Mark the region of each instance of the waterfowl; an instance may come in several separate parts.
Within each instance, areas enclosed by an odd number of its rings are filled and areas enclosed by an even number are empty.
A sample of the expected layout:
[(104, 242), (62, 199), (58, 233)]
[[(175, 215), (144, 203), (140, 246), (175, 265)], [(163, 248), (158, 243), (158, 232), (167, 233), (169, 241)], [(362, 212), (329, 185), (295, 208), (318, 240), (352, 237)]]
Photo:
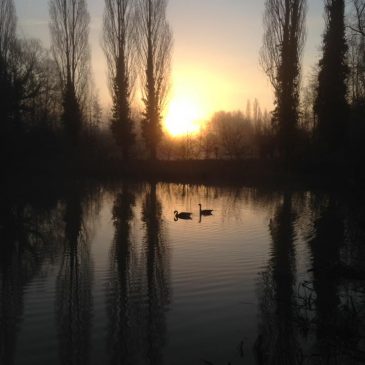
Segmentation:
[(200, 216), (207, 216), (212, 215), (213, 210), (209, 209), (206, 209), (202, 210), (201, 208), (201, 204), (199, 204), (199, 212)]
[(178, 211), (174, 211), (175, 219), (176, 220), (180, 219), (185, 220), (189, 220), (193, 219), (191, 217), (192, 213), (188, 212), (181, 212), (179, 213)]

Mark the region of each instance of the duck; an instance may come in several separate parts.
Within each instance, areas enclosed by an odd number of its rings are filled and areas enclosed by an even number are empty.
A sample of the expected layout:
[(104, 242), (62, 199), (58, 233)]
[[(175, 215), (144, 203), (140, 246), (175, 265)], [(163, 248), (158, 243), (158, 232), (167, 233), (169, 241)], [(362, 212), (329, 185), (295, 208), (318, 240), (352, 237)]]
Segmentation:
[(188, 212), (180, 212), (179, 214), (179, 212), (175, 210), (174, 213), (175, 217), (175, 221), (177, 221), (179, 219), (185, 220), (189, 220), (193, 219), (191, 217), (192, 213)]
[(206, 209), (202, 210), (201, 208), (201, 204), (197, 204), (199, 205), (199, 212), (200, 216), (207, 216), (212, 215), (213, 210), (209, 209)]

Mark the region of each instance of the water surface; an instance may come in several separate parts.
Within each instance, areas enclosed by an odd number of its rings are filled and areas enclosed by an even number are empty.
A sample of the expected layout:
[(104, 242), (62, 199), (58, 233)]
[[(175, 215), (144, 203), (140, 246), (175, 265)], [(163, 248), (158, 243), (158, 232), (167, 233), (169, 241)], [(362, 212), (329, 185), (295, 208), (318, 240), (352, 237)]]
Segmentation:
[[(0, 358), (2, 364), (154, 364), (159, 365), (216, 364), (355, 364), (364, 362), (365, 336), (364, 265), (365, 253), (364, 214), (359, 199), (332, 192), (299, 191), (145, 183), (122, 183), (112, 186), (77, 185), (29, 193), (2, 192), (0, 214), (1, 253), (0, 264)], [(192, 220), (174, 220), (174, 210), (192, 212)], [(199, 202), (205, 208), (214, 209), (213, 216), (199, 216)]]

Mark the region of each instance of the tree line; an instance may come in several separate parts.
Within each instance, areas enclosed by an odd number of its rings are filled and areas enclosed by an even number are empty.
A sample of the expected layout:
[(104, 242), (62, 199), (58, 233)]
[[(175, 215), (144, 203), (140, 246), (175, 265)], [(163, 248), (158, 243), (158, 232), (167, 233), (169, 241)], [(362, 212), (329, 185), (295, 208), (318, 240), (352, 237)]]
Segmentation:
[[(17, 35), (17, 24), (14, 0), (0, 0), (0, 112), (3, 155), (12, 150), (23, 149), (25, 134), (28, 142), (35, 128), (42, 128), (43, 138), (50, 139), (49, 135), (45, 136), (45, 131), (57, 130), (58, 136), (68, 157), (77, 156), (82, 153), (80, 149), (95, 131), (102, 133), (94, 128), (101, 120), (101, 109), (91, 76), (89, 35), (90, 17), (85, 0), (49, 0), (49, 25), (51, 40), (51, 47), (49, 51), (44, 50), (38, 41), (20, 39)], [(141, 94), (144, 106), (141, 123), (141, 129), (150, 157), (155, 160), (157, 156), (157, 147), (162, 137), (162, 115), (169, 86), (169, 75), (172, 45), (172, 33), (166, 18), (167, 0), (105, 0), (103, 28), (103, 47), (108, 66), (109, 84), (113, 102), (110, 124), (113, 137), (125, 160), (129, 158), (131, 149), (134, 145), (136, 124), (132, 114), (133, 95), (137, 92)]]
[(261, 64), (272, 84), (275, 92), (275, 108), (272, 119), (274, 138), (275, 152), (287, 161), (307, 155), (320, 161), (334, 162), (353, 160), (360, 156), (359, 162), (364, 155), (362, 145), (365, 135), (364, 131), (365, 105), (364, 83), (365, 69), (365, 40), (363, 31), (365, 23), (365, 2), (361, 0), (353, 0), (349, 2), (348, 15), (346, 15), (344, 0), (324, 0), (324, 9), (325, 27), (323, 36), (321, 57), (305, 88), (301, 91), (301, 63), (306, 35), (307, 0), (266, 0), (264, 20), (264, 41), (260, 56)]
[[(14, 0), (0, 0), (0, 83), (1, 157), (5, 162), (17, 155), (21, 158), (38, 150), (38, 158), (45, 155), (57, 156), (66, 161), (74, 160), (81, 156), (87, 158), (119, 156), (124, 161), (141, 155), (152, 159), (163, 158), (276, 158), (290, 163), (305, 159), (334, 162), (361, 159), (365, 154), (362, 144), (365, 136), (365, 0), (351, 0), (346, 13), (344, 0), (324, 0), (325, 26), (323, 36), (321, 58), (306, 83), (302, 88), (302, 61), (306, 37), (307, 0), (266, 0), (263, 20), (264, 34), (259, 60), (274, 90), (275, 108), (271, 113), (261, 111), (258, 101), (247, 105), (246, 112), (217, 112), (199, 134), (174, 140), (163, 133), (162, 120), (170, 85), (169, 79), (171, 64), (172, 32), (166, 16), (167, 0), (105, 0), (104, 8), (102, 44), (108, 66), (109, 86), (112, 97), (112, 108), (109, 114), (109, 130), (98, 128), (103, 117), (102, 110), (92, 79), (89, 38), (90, 17), (86, 0), (49, 0), (50, 50), (45, 50), (38, 40), (18, 38)], [(137, 112), (134, 101), (137, 97), (143, 100), (143, 108)]]

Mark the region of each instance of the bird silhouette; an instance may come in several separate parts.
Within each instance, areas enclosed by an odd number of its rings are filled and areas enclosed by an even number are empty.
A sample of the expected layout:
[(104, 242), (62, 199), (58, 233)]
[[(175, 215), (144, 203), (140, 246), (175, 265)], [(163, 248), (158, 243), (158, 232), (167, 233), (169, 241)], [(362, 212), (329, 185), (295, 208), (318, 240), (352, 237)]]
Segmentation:
[(175, 218), (173, 219), (176, 221), (180, 219), (183, 220), (189, 220), (193, 219), (191, 217), (192, 213), (188, 212), (181, 212), (179, 213), (178, 211), (174, 211)]
[(202, 211), (201, 207), (201, 204), (199, 204), (199, 212), (200, 216), (208, 216), (212, 215), (213, 210), (209, 209), (203, 209)]

